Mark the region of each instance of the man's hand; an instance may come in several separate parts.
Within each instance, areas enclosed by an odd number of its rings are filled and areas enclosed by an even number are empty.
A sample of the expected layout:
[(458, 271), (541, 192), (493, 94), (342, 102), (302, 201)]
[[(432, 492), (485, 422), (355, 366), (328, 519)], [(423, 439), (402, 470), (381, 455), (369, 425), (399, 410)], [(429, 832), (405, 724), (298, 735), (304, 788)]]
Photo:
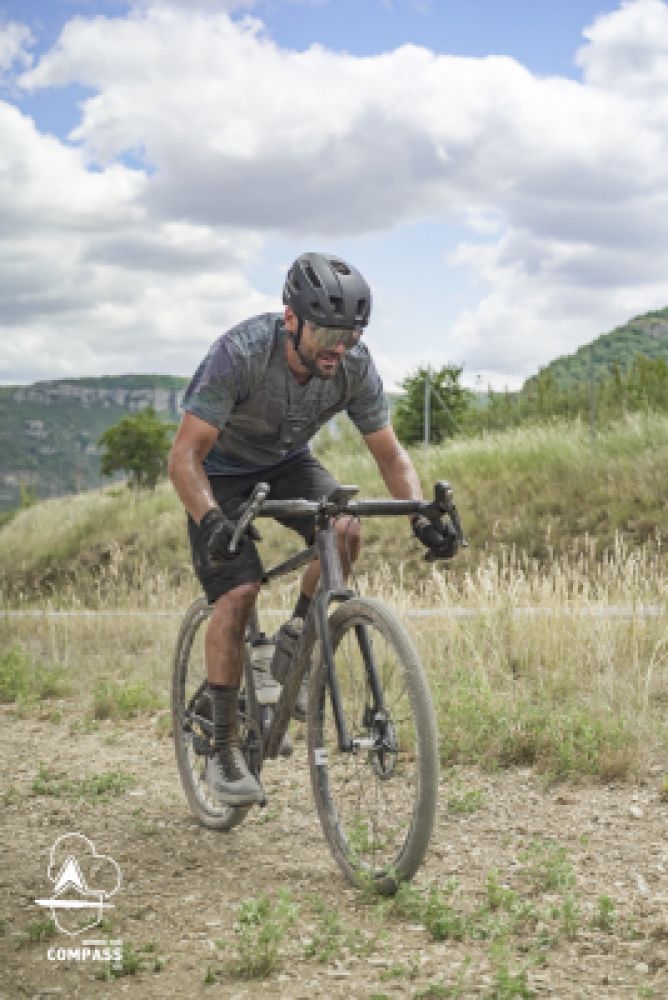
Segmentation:
[(427, 558), (438, 559), (450, 559), (457, 553), (459, 546), (457, 535), (452, 525), (448, 522), (439, 521), (435, 522), (423, 515), (415, 515), (411, 521), (414, 533), (417, 539), (428, 549)]
[(216, 507), (209, 510), (201, 519), (199, 526), (204, 549), (209, 559), (213, 562), (237, 558), (248, 536), (254, 540), (260, 540), (261, 536), (253, 526), (249, 525), (239, 540), (235, 552), (230, 552), (229, 547), (236, 527), (235, 523), (226, 517), (220, 508)]

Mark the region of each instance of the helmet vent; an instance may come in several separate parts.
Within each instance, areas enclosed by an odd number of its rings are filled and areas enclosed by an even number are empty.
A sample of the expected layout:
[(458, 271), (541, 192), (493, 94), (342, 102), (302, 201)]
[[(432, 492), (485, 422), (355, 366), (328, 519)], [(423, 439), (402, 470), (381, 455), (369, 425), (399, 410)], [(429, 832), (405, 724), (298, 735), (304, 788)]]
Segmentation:
[(347, 276), (351, 274), (349, 267), (342, 261), (333, 259), (331, 262), (331, 266), (339, 273), (343, 275)]
[(322, 283), (312, 266), (308, 263), (304, 268), (305, 273), (312, 286), (317, 289), (322, 288)]
[(344, 303), (342, 298), (338, 296), (330, 296), (330, 302), (336, 313), (340, 315), (344, 315)]

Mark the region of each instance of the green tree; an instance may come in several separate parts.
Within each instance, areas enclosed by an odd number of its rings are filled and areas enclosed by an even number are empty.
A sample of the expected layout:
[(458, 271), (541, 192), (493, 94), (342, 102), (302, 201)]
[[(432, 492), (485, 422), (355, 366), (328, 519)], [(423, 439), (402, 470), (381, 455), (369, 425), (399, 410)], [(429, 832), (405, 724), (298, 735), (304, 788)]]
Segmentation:
[(436, 370), (428, 366), (421, 366), (412, 374), (406, 377), (401, 384), (405, 394), (396, 405), (393, 416), (393, 424), (399, 439), (408, 444), (424, 440), (424, 418), (426, 385), (429, 378), (429, 421), (430, 427), (429, 440), (436, 443), (457, 434), (474, 394), (460, 385), (462, 367), (448, 365)]
[(123, 418), (119, 423), (107, 429), (99, 439), (99, 444), (105, 449), (101, 458), (101, 471), (104, 476), (109, 476), (118, 471), (126, 471), (130, 474), (129, 485), (136, 488), (154, 488), (157, 482), (166, 472), (166, 465), (172, 434), (175, 424), (159, 419), (153, 408), (149, 407), (131, 416)]

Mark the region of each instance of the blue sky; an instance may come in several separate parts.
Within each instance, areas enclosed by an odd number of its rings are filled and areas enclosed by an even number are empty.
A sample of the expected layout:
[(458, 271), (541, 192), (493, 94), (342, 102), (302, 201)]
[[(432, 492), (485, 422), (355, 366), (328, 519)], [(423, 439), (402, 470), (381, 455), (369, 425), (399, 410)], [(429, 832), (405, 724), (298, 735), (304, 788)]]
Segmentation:
[(365, 272), (374, 291), (374, 314), (367, 338), (390, 388), (419, 363), (461, 363), (466, 383), (515, 387), (544, 364), (638, 313), (668, 305), (665, 252), (668, 89), (668, 8), (662, 0), (533, 2), (477, 0), (221, 0), (0, 2), (0, 360), (0, 383), (16, 383), (68, 376), (145, 371), (189, 374), (217, 333), (253, 312), (279, 308), (283, 271), (302, 249), (336, 250)]

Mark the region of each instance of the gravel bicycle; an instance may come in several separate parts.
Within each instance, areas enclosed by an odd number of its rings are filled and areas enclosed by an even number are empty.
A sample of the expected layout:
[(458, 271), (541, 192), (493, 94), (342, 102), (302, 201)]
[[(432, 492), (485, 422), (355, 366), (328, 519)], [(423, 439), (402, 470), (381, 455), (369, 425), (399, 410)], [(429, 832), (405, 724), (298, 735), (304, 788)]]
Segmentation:
[[(255, 517), (315, 515), (316, 533), (314, 544), (265, 572), (264, 584), (320, 558), (320, 580), (276, 705), (262, 705), (257, 698), (252, 667), (254, 646), (266, 640), (256, 611), (247, 628), (243, 674), (238, 703), (240, 742), (250, 770), (259, 778), (264, 761), (278, 755), (291, 718), (302, 680), (308, 673), (307, 748), (312, 790), (323, 831), (335, 859), (346, 877), (355, 884), (370, 880), (379, 892), (391, 892), (415, 874), (427, 851), (436, 813), (438, 778), (438, 745), (436, 720), (426, 677), (414, 644), (395, 614), (378, 600), (359, 596), (345, 585), (333, 520), (342, 515), (355, 517), (423, 514), (435, 521), (447, 515), (462, 545), (466, 545), (449, 483), (440, 482), (435, 485), (433, 501), (393, 500), (354, 500), (358, 487), (342, 486), (322, 501), (293, 500), (271, 501), (267, 484), (259, 484), (241, 511), (230, 546), (231, 553)], [(216, 801), (204, 779), (205, 758), (213, 752), (213, 723), (204, 656), (204, 631), (211, 609), (203, 596), (188, 608), (179, 632), (173, 665), (172, 720), (178, 769), (189, 806), (199, 822), (211, 829), (230, 830), (243, 820), (251, 806), (229, 806)]]

